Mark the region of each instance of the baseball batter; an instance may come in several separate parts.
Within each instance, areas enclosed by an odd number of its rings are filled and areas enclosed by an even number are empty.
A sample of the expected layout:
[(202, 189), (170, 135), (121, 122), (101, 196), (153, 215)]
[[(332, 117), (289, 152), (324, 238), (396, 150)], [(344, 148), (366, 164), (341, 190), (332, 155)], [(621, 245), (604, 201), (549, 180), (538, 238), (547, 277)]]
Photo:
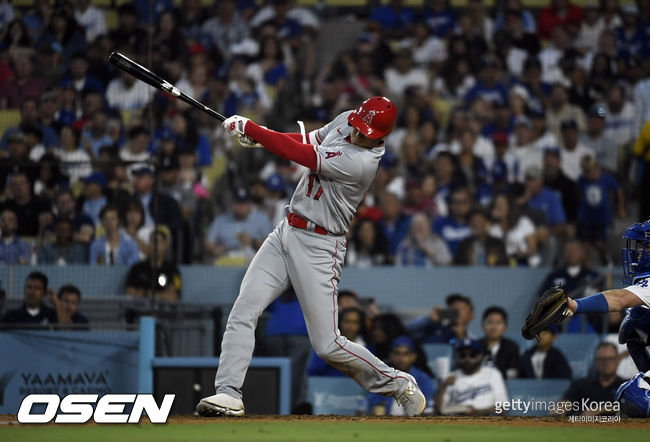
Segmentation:
[(347, 340), (338, 330), (337, 290), (346, 251), (345, 235), (360, 203), (375, 176), (384, 148), (383, 140), (392, 130), (398, 117), (395, 105), (385, 97), (371, 97), (355, 110), (342, 113), (325, 126), (308, 134), (280, 133), (264, 128), (241, 116), (233, 116), (223, 121), (223, 126), (231, 135), (239, 137), (244, 146), (250, 147), (262, 145), (274, 154), (306, 166), (309, 170), (302, 176), (291, 201), (288, 214), (267, 238), (252, 261), (243, 279), (238, 297), (228, 318), (215, 384), (217, 394), (202, 399), (196, 407), (201, 416), (233, 415), (244, 415), (241, 388), (254, 350), (254, 333), (258, 318), (266, 307), (292, 284), (297, 295), (305, 318), (311, 343), (318, 356), (348, 375), (368, 391), (395, 397), (407, 416), (422, 414), (426, 401), (412, 376), (388, 366), (363, 347)]

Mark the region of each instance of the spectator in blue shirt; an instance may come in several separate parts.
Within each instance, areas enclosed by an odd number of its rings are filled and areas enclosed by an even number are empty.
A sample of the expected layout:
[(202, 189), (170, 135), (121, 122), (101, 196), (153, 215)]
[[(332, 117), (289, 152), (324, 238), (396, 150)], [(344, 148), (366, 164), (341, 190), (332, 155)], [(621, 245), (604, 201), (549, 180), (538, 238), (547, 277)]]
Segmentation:
[(73, 225), (72, 221), (66, 218), (58, 218), (54, 224), (56, 239), (54, 244), (42, 246), (37, 255), (39, 264), (54, 264), (58, 265), (75, 264), (88, 264), (88, 249), (81, 244), (73, 241)]
[(60, 147), (60, 141), (55, 131), (50, 127), (43, 124), (40, 120), (38, 114), (38, 108), (37, 99), (31, 97), (23, 100), (20, 105), (21, 122), (17, 125), (9, 128), (5, 131), (0, 142), (0, 148), (3, 150), (7, 150), (8, 146), (8, 142), (11, 136), (22, 132), (25, 125), (35, 124), (41, 129), (43, 137), (42, 140), (42, 144), (47, 148), (55, 148)]
[[(432, 381), (428, 374), (414, 366), (417, 356), (415, 343), (409, 336), (399, 336), (392, 341), (389, 362), (392, 366), (413, 376), (426, 399), (426, 405), (423, 414), (431, 414), (433, 410), (433, 400), (435, 393)], [(368, 412), (372, 415), (403, 415), (403, 408), (398, 405), (394, 397), (388, 396), (389, 397), (374, 393), (368, 393)]]
[(69, 72), (60, 80), (59, 85), (64, 86), (71, 84), (77, 92), (81, 93), (84, 89), (91, 89), (95, 90), (103, 95), (105, 91), (105, 86), (99, 79), (88, 73), (88, 62), (83, 52), (75, 52), (71, 57)]
[(403, 6), (404, 0), (391, 0), (389, 4), (376, 7), (371, 13), (369, 20), (371, 26), (379, 27), (383, 31), (385, 36), (389, 38), (399, 38), (404, 36), (408, 27), (413, 23), (415, 16), (414, 12), (411, 8)]
[(99, 172), (94, 172), (83, 179), (84, 185), (84, 189), (83, 194), (84, 198), (81, 204), (82, 212), (92, 218), (95, 224), (100, 224), (100, 210), (107, 204), (107, 199), (103, 192), (107, 186), (107, 181), (103, 173)]
[(1, 233), (0, 240), (0, 265), (14, 265), (18, 264), (22, 265), (29, 264), (31, 251), (30, 245), (19, 238), (16, 234), (18, 224), (17, 217), (14, 211), (8, 208), (0, 211), (0, 229)]
[(447, 296), (445, 300), (446, 308), (442, 306), (435, 306), (429, 315), (412, 320), (406, 324), (406, 328), (417, 341), (419, 344), (432, 343), (449, 343), (453, 338), (462, 339), (469, 337), (473, 338), (468, 330), (468, 326), (474, 317), (474, 307), (471, 299), (464, 295), (458, 293), (454, 293)]
[(108, 204), (100, 210), (100, 218), (105, 234), (94, 240), (90, 246), (90, 265), (126, 265), (130, 266), (136, 263), (139, 259), (139, 251), (137, 243), (120, 229), (120, 224), (119, 209), (115, 205)]
[(472, 203), (469, 189), (465, 187), (461, 187), (452, 191), (449, 200), (449, 216), (437, 218), (433, 223), (433, 232), (445, 240), (453, 256), (455, 256), (460, 242), (473, 234), (467, 222), (467, 217), (471, 208)]
[(500, 66), (498, 60), (492, 56), (488, 55), (481, 58), (479, 75), (476, 84), (467, 93), (464, 100), (466, 104), (470, 104), (479, 98), (491, 103), (508, 102), (508, 92), (505, 86), (499, 82)]
[(519, 205), (526, 205), (531, 209), (540, 211), (544, 214), (546, 222), (556, 234), (560, 234), (564, 232), (566, 227), (566, 215), (559, 194), (555, 191), (548, 188), (543, 185), (543, 177), (542, 170), (536, 166), (531, 166), (525, 172), (525, 189), (524, 194), (519, 200)]
[(639, 11), (635, 4), (629, 4), (622, 7), (622, 16), (623, 24), (615, 30), (619, 48), (621, 48), (619, 56), (636, 56), (644, 58), (648, 55), (648, 37), (643, 26), (640, 22), (639, 17)]
[(247, 259), (253, 256), (273, 227), (267, 214), (253, 208), (249, 192), (244, 188), (237, 188), (233, 195), (234, 202), (232, 213), (228, 213), (218, 216), (211, 224), (207, 234), (204, 248), (206, 253), (217, 258), (230, 254), (242, 254)]
[(625, 204), (622, 190), (614, 177), (607, 173), (603, 173), (599, 165), (594, 157), (584, 156), (581, 162), (583, 174), (578, 180), (578, 186), (580, 190), (580, 201), (578, 209), (577, 237), (584, 242), (588, 256), (590, 244), (594, 244), (598, 251), (603, 264), (607, 264), (612, 262), (606, 247), (606, 240), (607, 232), (612, 220), (612, 209), (610, 205), (610, 199), (613, 193), (617, 202), (617, 216), (622, 219), (626, 218)]
[(378, 224), (382, 230), (384, 235), (388, 242), (390, 255), (394, 256), (400, 243), (405, 239), (409, 231), (411, 221), (411, 217), (405, 214), (402, 209), (402, 205), (397, 195), (393, 193), (387, 192), (382, 199), (382, 209), (383, 215)]
[(423, 17), (431, 30), (432, 35), (443, 38), (452, 32), (456, 26), (456, 18), (448, 3), (448, 0), (433, 0), (431, 9), (424, 10)]

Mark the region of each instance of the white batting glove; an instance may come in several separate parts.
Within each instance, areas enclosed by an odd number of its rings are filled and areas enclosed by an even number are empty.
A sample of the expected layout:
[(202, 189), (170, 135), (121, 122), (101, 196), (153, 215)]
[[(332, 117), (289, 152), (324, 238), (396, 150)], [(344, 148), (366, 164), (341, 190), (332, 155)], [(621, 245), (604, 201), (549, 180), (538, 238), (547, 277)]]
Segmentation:
[(237, 137), (242, 147), (249, 148), (263, 148), (263, 146), (248, 135), (240, 135)]
[(249, 119), (238, 115), (234, 115), (223, 121), (222, 126), (231, 136), (239, 137), (245, 135), (245, 127)]

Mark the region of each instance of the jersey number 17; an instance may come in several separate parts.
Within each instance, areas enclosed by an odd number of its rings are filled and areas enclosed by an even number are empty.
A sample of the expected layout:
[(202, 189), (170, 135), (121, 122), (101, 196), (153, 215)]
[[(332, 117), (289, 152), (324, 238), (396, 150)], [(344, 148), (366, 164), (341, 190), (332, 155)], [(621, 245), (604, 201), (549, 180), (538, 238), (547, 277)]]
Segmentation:
[(319, 199), (323, 192), (322, 186), (320, 186), (320, 180), (317, 174), (315, 173), (311, 173), (309, 177), (308, 190), (307, 194), (306, 195), (307, 197), (311, 197), (312, 192), (314, 184), (314, 181), (316, 181), (319, 187), (318, 186), (318, 190), (314, 195), (314, 200), (319, 200)]

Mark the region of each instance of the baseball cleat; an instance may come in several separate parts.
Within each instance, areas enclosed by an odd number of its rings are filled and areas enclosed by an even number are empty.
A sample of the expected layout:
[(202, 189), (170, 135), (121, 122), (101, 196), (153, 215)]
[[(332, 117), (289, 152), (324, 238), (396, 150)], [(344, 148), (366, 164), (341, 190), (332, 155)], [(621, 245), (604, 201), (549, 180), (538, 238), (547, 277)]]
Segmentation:
[(406, 416), (414, 416), (421, 415), (426, 405), (426, 399), (412, 376), (406, 374), (409, 380), (405, 389), (401, 392), (395, 395), (395, 398), (400, 406), (404, 407), (404, 412)]
[(196, 408), (199, 415), (204, 417), (229, 416), (240, 416), (244, 415), (244, 406), (241, 399), (235, 398), (222, 393), (221, 393), (201, 399)]

